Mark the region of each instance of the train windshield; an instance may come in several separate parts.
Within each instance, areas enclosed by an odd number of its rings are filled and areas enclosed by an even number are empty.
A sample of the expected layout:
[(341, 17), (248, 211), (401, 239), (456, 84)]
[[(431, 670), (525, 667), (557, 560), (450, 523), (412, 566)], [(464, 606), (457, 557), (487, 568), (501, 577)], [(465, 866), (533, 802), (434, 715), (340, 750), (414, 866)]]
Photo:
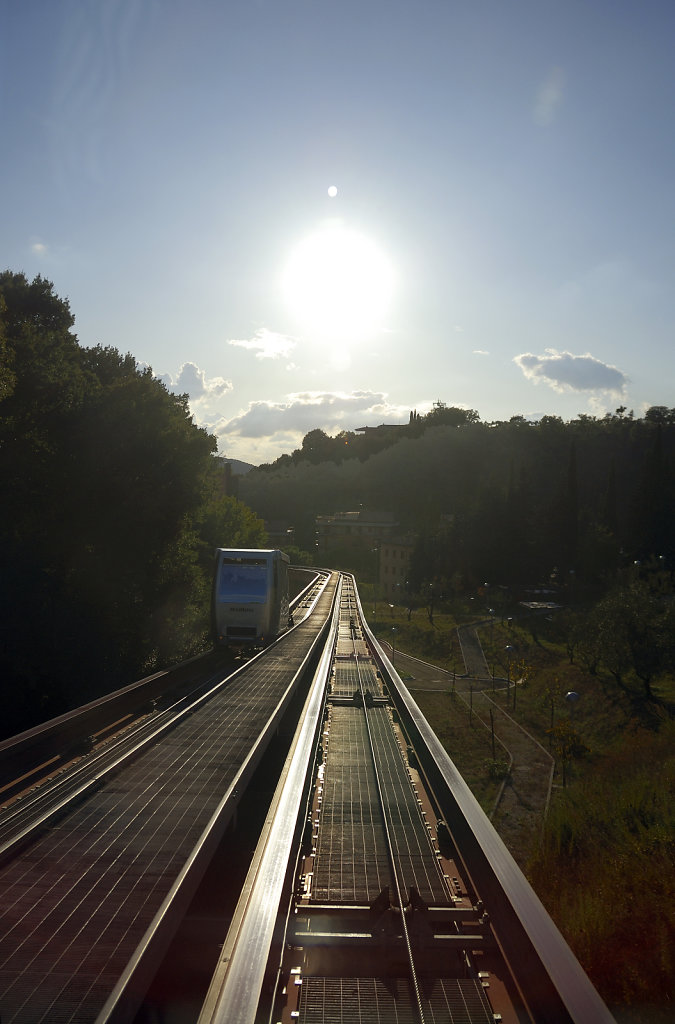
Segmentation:
[(219, 602), (240, 601), (265, 601), (267, 593), (267, 563), (264, 559), (246, 558), (223, 558), (220, 570), (218, 584), (218, 598)]

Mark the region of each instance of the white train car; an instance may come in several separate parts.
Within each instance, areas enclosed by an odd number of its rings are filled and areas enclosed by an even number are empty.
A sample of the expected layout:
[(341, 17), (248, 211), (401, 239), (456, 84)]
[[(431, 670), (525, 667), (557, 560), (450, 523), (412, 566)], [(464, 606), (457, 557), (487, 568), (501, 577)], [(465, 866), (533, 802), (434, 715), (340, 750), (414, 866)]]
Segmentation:
[(272, 640), (288, 628), (290, 619), (288, 567), (290, 558), (279, 549), (218, 549), (216, 551), (213, 602), (214, 637), (216, 645), (262, 644)]

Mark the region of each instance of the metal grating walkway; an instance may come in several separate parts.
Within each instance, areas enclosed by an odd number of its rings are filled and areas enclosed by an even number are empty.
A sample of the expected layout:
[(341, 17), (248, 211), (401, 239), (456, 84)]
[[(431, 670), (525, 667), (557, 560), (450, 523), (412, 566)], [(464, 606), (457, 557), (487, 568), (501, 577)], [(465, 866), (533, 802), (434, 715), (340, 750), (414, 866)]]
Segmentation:
[[(312, 899), (319, 902), (370, 902), (388, 885), (393, 896), (395, 891), (387, 848), (382, 812), (368, 739), (365, 714), (361, 708), (333, 707), (331, 711), (319, 826), (313, 875)], [(402, 893), (406, 898), (413, 885), (428, 904), (445, 905), (450, 904), (450, 895), (395, 737), (389, 712), (385, 707), (368, 711), (378, 762), (386, 811)]]
[(368, 902), (376, 897), (384, 886), (391, 885), (391, 876), (374, 771), (370, 755), (363, 711), (357, 708), (335, 707), (331, 710), (329, 734), (312, 894), (313, 899), (322, 902)]
[(3, 1024), (28, 1024), (94, 1021), (224, 797), (228, 787), (284, 694), (329, 609), (331, 592), (325, 592), (320, 614), (297, 627), (263, 658), (198, 709), (44, 833), (13, 860), (0, 868), (0, 1014)]
[[(409, 981), (399, 978), (345, 978), (305, 977), (302, 982), (298, 1024), (420, 1024)], [(436, 979), (426, 982), (421, 978), (422, 1001), (426, 1024), (494, 1024), (494, 1015), (480, 983), (469, 979)]]
[(379, 769), (386, 813), (396, 868), (403, 895), (407, 897), (410, 887), (416, 887), (422, 899), (429, 904), (445, 905), (451, 902), (449, 889), (439, 865), (439, 859), (433, 844), (429, 827), (423, 816), (396, 738), (388, 711), (384, 709), (374, 709), (369, 712), (372, 737)]
[(382, 685), (374, 667), (371, 662), (357, 664), (353, 662), (338, 662), (335, 666), (334, 676), (331, 688), (331, 695), (337, 697), (352, 697), (355, 692), (359, 690), (359, 677), (362, 681), (365, 690), (369, 690), (373, 695), (382, 696)]

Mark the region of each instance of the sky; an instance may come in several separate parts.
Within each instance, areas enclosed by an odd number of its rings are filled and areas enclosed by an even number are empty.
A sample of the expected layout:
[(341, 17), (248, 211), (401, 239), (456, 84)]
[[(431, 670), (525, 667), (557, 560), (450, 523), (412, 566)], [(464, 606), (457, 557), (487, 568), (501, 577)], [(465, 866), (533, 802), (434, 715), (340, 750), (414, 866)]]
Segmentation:
[(3, 0), (0, 24), (1, 268), (49, 278), (57, 294), (69, 300), (80, 344), (113, 346), (132, 355), (177, 393), (188, 393), (194, 421), (217, 436), (220, 455), (259, 465), (293, 451), (312, 428), (336, 432), (408, 420), (411, 409), (424, 414), (437, 402), (476, 410), (485, 423), (521, 416), (602, 416), (623, 406), (639, 417), (652, 405), (675, 406), (675, 60), (675, 4), (662, 0), (298, 0)]

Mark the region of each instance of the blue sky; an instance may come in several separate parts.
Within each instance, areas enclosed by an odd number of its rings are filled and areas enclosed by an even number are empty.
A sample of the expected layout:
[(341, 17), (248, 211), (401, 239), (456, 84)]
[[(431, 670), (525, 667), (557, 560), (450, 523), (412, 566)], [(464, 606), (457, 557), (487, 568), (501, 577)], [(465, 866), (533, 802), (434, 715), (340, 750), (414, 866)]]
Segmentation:
[(425, 413), (436, 400), (477, 410), (484, 421), (550, 414), (566, 419), (628, 407), (640, 416), (650, 405), (675, 406), (675, 130), (675, 7), (670, 0), (408, 0), (324, 2), (320, 0), (6, 0), (0, 32), (0, 81), (3, 206), (0, 246), (1, 266), (48, 277), (71, 305), (80, 342), (127, 350), (176, 390), (189, 393), (194, 419), (218, 435), (220, 454), (258, 464), (295, 449), (310, 428), (331, 432), (384, 422), (406, 422), (411, 408)]

